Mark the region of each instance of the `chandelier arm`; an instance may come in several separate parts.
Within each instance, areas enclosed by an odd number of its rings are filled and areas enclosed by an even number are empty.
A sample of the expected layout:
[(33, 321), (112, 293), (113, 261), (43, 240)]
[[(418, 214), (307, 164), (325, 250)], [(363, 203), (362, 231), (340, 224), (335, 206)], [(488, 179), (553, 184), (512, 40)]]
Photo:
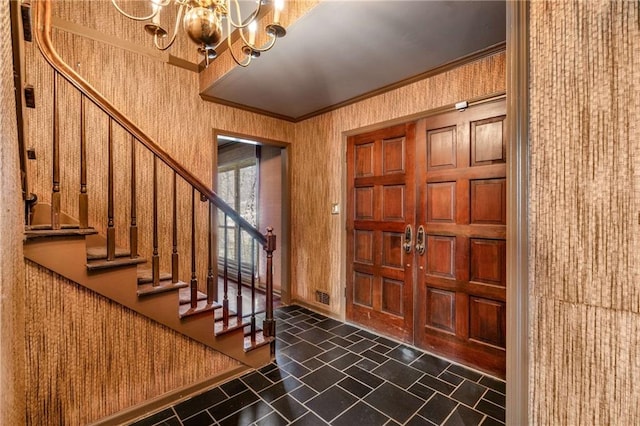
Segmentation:
[(158, 14), (159, 10), (159, 8), (151, 13), (150, 15), (146, 16), (142, 16), (140, 17), (132, 15), (129, 14), (119, 7), (119, 6), (116, 1), (117, 0), (111, 0), (112, 3), (118, 12), (122, 14), (124, 16), (132, 20), (139, 21), (144, 21), (149, 20), (153, 18)]
[(247, 54), (246, 61), (247, 62), (240, 61), (236, 56), (233, 51), (232, 47), (231, 34), (230, 29), (231, 31), (231, 23), (228, 18), (227, 21), (227, 36), (228, 50), (236, 64), (242, 67), (246, 67), (250, 64), (251, 60), (251, 56)]
[(227, 20), (230, 21), (233, 26), (238, 29), (242, 29), (248, 27), (250, 24), (259, 14), (262, 6), (261, 1), (258, 1), (258, 5), (257, 7), (248, 19), (246, 19), (244, 25), (242, 22), (242, 18), (240, 13), (240, 9), (238, 0), (233, 0), (237, 14), (238, 22), (239, 23), (233, 22), (231, 10), (231, 0), (227, 0), (229, 5), (227, 7), (228, 11)]
[(169, 42), (165, 46), (161, 46), (158, 41), (158, 34), (154, 35), (154, 44), (156, 48), (162, 51), (165, 51), (171, 47), (174, 43), (176, 39), (180, 22), (186, 5), (185, 3), (181, 3), (176, 17), (176, 21), (174, 26), (174, 30)]
[(274, 46), (276, 41), (276, 37), (272, 37), (270, 41), (266, 47), (260, 47), (262, 48), (251, 46), (253, 45), (250, 45), (248, 46), (252, 48), (252, 50), (260, 52), (265, 52), (269, 50)]

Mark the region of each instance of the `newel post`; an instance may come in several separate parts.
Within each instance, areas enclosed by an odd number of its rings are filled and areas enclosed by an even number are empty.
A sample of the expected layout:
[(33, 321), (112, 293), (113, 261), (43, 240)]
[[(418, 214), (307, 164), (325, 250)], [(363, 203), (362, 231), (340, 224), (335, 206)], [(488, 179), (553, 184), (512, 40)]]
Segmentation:
[[(273, 313), (273, 253), (276, 248), (276, 237), (273, 233), (273, 227), (267, 227), (266, 242), (264, 249), (267, 253), (266, 258), (266, 314), (263, 326), (263, 335), (266, 337), (271, 337), (275, 338), (275, 321)], [(275, 353), (275, 339), (271, 343), (271, 352), (273, 356)]]

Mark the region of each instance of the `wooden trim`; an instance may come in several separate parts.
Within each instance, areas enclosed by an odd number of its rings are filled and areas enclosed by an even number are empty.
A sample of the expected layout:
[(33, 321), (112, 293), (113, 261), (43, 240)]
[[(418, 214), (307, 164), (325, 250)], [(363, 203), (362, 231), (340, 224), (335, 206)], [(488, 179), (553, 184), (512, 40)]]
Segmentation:
[(208, 389), (212, 388), (231, 379), (238, 377), (251, 370), (252, 368), (242, 365), (227, 370), (195, 383), (189, 384), (129, 408), (121, 411), (90, 424), (92, 426), (105, 426), (127, 424), (131, 423), (136, 420), (146, 417), (152, 412), (157, 412), (163, 409), (185, 400)]
[[(346, 138), (350, 136), (366, 133), (395, 125), (406, 123), (410, 121), (415, 121), (444, 113), (456, 111), (455, 104), (449, 104), (421, 112), (374, 124), (343, 132), (344, 141), (346, 145)], [(498, 92), (495, 93), (475, 98), (467, 99), (468, 107), (472, 107), (478, 105), (501, 100), (506, 98), (505, 92)]]
[(285, 121), (296, 123), (296, 122), (301, 121), (285, 115), (275, 113), (265, 110), (258, 108), (252, 107), (211, 96), (201, 93), (200, 96), (202, 100), (234, 108), (270, 117)]
[(21, 12), (21, 3), (14, 1), (9, 2), (10, 10), (12, 45), (14, 76), (15, 99), (16, 105), (17, 135), (20, 169), (23, 172), (21, 178), (23, 200), (27, 200), (30, 196), (29, 192), (25, 138), (25, 106), (26, 104), (24, 96), (25, 66), (24, 39), (23, 41), (23, 26)]
[(156, 60), (194, 72), (199, 73), (202, 69), (201, 65), (186, 60), (172, 55), (166, 52), (160, 51), (153, 48), (147, 47), (108, 35), (93, 29), (54, 16), (52, 19), (52, 26), (57, 29), (88, 39), (102, 43), (131, 52), (149, 57)]
[(528, 269), (528, 184), (529, 166), (528, 162), (529, 146), (529, 95), (528, 88), (529, 52), (528, 48), (529, 36), (529, 2), (507, 1), (507, 79), (506, 83), (507, 97), (507, 117), (509, 142), (507, 156), (507, 288), (507, 344), (506, 373), (507, 377), (506, 406), (506, 424), (529, 424), (529, 370)]
[(155, 156), (173, 170), (212, 203), (236, 222), (262, 245), (266, 245), (266, 237), (257, 230), (219, 197), (212, 189), (179, 163), (137, 126), (118, 110), (101, 94), (65, 62), (59, 55), (53, 45), (51, 38), (52, 25), (51, 8), (51, 0), (41, 0), (35, 2), (35, 16), (36, 22), (35, 29), (36, 41), (40, 50), (47, 61), (62, 76), (129, 133), (133, 136)]

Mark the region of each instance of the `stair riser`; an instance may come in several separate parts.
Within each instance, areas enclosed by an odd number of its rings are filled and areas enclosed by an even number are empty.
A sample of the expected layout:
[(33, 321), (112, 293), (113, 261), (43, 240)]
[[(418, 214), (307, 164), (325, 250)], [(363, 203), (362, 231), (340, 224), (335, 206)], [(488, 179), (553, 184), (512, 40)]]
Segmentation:
[(136, 290), (136, 265), (118, 268), (103, 272), (88, 272), (86, 266), (86, 245), (83, 237), (66, 237), (64, 238), (52, 238), (30, 241), (24, 245), (24, 254), (26, 258), (71, 280), (81, 284), (102, 295), (126, 306), (133, 307), (137, 303)]

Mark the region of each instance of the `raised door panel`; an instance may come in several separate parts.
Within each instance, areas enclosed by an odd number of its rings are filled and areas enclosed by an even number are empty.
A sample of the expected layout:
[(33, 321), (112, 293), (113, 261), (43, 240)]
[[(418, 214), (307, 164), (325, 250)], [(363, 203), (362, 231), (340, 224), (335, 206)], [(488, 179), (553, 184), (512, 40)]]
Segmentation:
[(355, 189), (355, 198), (354, 202), (355, 220), (370, 220), (374, 219), (374, 187), (362, 187)]
[(470, 205), (471, 209), (470, 216), (470, 222), (476, 224), (493, 224), (506, 225), (506, 179), (477, 179), (470, 181), (471, 198)]
[(373, 307), (373, 295), (374, 279), (373, 275), (357, 272), (355, 272), (353, 280), (353, 303), (364, 306), (369, 307)]
[(382, 278), (382, 300), (381, 309), (385, 312), (389, 314), (401, 317), (404, 316), (404, 283), (401, 281), (388, 278)]
[(427, 211), (427, 222), (434, 222), (453, 223), (456, 219), (456, 181), (452, 182), (446, 182), (428, 183), (426, 201), (424, 207)]
[(383, 140), (382, 145), (383, 156), (382, 167), (382, 174), (385, 175), (396, 174), (405, 172), (405, 138), (397, 138), (395, 139)]
[(354, 257), (353, 261), (356, 262), (365, 264), (372, 265), (374, 261), (373, 240), (373, 231), (367, 230), (356, 230), (354, 233)]
[(457, 163), (456, 126), (451, 126), (446, 128), (430, 130), (427, 134), (427, 165), (430, 170), (444, 169), (449, 168), (455, 168)]
[(382, 220), (387, 222), (391, 221), (398, 222), (405, 222), (406, 218), (405, 213), (405, 185), (384, 185), (382, 189), (382, 195), (381, 204), (383, 213)]
[(428, 287), (426, 293), (426, 301), (425, 305), (426, 313), (426, 317), (425, 326), (437, 329), (454, 335), (456, 331), (456, 297), (455, 292), (445, 290), (431, 287)]
[(472, 166), (485, 165), (496, 163), (502, 163), (506, 162), (506, 146), (505, 139), (506, 135), (505, 126), (505, 115), (471, 122), (471, 162)]
[(402, 247), (404, 239), (404, 234), (395, 232), (382, 232), (382, 255), (381, 266), (391, 268), (404, 269), (404, 257), (405, 253)]
[(455, 237), (432, 235), (427, 235), (426, 242), (426, 254), (427, 258), (426, 267), (426, 274), (448, 278), (455, 279), (455, 273), (456, 267), (455, 263), (456, 245)]
[(373, 154), (374, 144), (372, 143), (365, 143), (367, 144), (357, 145), (354, 149), (355, 153), (355, 157), (354, 172), (356, 178), (359, 178), (373, 176), (374, 172), (374, 158)]
[(506, 343), (506, 311), (504, 302), (471, 296), (469, 305), (470, 313), (469, 312), (470, 323), (469, 338), (483, 345), (487, 345), (499, 348), (504, 350)]
[(504, 240), (476, 239), (471, 239), (470, 246), (471, 253), (470, 256), (470, 281), (494, 285), (504, 287), (506, 283), (506, 244)]

